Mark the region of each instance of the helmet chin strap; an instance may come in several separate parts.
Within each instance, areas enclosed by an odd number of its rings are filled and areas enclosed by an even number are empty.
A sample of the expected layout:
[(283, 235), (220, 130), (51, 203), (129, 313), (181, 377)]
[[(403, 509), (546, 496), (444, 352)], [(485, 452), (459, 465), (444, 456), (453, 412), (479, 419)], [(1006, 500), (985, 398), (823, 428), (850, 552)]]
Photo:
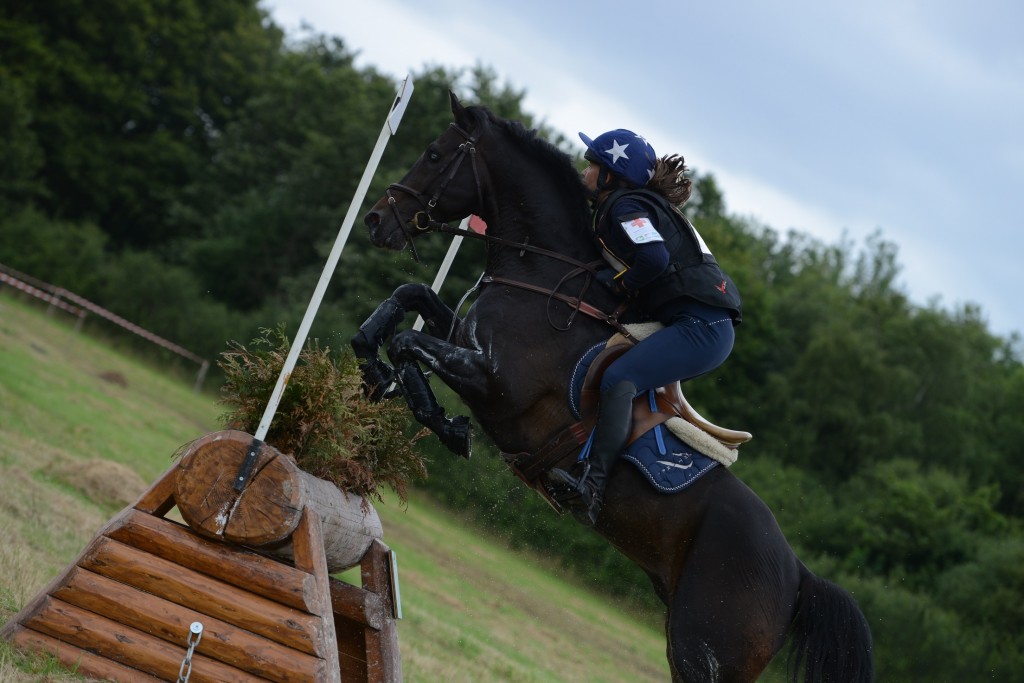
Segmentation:
[(600, 195), (606, 191), (614, 189), (621, 183), (613, 173), (602, 164), (598, 166), (599, 169), (594, 191), (590, 191), (589, 195), (591, 199), (596, 200)]

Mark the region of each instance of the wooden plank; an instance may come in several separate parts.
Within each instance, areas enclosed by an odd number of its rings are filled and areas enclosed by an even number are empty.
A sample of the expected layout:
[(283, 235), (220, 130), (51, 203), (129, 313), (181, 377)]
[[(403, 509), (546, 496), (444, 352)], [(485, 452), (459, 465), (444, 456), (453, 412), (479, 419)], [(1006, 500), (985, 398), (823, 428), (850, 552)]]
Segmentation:
[(69, 574), (68, 583), (54, 593), (53, 597), (91, 612), (114, 619), (118, 622), (173, 644), (186, 643), (190, 624), (195, 621), (202, 622), (204, 629), (197, 652), (244, 671), (283, 683), (295, 683), (320, 679), (325, 669), (323, 660), (297, 651), (251, 633), (220, 620), (194, 611), (77, 567)]
[(183, 606), (238, 626), (305, 653), (324, 657), (319, 650), (324, 626), (322, 618), (297, 611), (137, 549), (105, 537), (97, 540), (89, 552), (77, 564), (81, 567)]
[[(26, 622), (24, 626), (90, 651), (117, 663), (139, 669), (148, 674), (170, 681), (177, 680), (182, 662), (187, 652), (187, 634), (182, 633), (182, 646), (172, 645), (145, 633), (61, 601), (48, 597), (39, 612)], [(197, 653), (192, 660), (191, 683), (255, 682), (261, 679)]]
[[(372, 683), (401, 683), (402, 678), (401, 661), (398, 640), (397, 625), (394, 619), (388, 618), (380, 631), (365, 630), (368, 681)], [(363, 559), (361, 567), (361, 581), (364, 589), (379, 594), (386, 604), (391, 605), (394, 599), (391, 588), (389, 572), (388, 547), (381, 541), (375, 539)]]
[(113, 680), (122, 683), (163, 683), (162, 679), (151, 676), (137, 669), (129, 667), (39, 632), (16, 625), (11, 634), (10, 642), (20, 649), (52, 655), (66, 667), (81, 675), (104, 680)]
[(316, 590), (316, 581), (312, 575), (280, 562), (241, 548), (204, 538), (187, 527), (172, 521), (137, 512), (124, 518), (119, 526), (108, 531), (107, 536), (128, 545), (290, 607), (308, 612)]
[(165, 471), (153, 485), (139, 496), (135, 503), (131, 507), (138, 510), (161, 517), (171, 510), (175, 506), (174, 493), (178, 467), (176, 463)]
[(318, 634), (320, 638), (318, 652), (321, 653), (326, 665), (326, 680), (340, 682), (341, 678), (335, 624), (331, 604), (328, 569), (319, 516), (315, 510), (307, 507), (292, 538), (296, 567), (308, 572), (316, 578), (318, 599), (314, 613), (320, 616), (324, 627)]

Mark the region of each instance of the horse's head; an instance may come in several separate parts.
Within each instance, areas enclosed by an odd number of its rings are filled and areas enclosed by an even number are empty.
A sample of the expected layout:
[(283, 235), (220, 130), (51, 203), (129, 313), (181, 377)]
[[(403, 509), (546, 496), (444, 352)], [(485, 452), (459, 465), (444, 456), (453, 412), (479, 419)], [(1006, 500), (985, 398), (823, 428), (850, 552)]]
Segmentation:
[(385, 194), (364, 217), (371, 241), (375, 246), (398, 250), (402, 249), (415, 237), (429, 230), (433, 224), (457, 220), (481, 210), (483, 192), (477, 147), (482, 126), (460, 102), (454, 93), (450, 93), (452, 110), (455, 120), (441, 135), (432, 142), (400, 182), (390, 185)]

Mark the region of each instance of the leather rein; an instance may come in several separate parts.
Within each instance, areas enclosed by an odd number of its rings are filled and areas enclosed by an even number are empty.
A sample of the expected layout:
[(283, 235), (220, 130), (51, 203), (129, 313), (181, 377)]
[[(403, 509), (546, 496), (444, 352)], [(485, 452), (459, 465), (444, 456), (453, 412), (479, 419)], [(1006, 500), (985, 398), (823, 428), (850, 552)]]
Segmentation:
[[(607, 324), (631, 340), (632, 336), (618, 319), (626, 308), (626, 302), (621, 304), (611, 313), (607, 313), (584, 301), (583, 297), (603, 260), (584, 263), (555, 251), (520, 242), (456, 227), (434, 220), (430, 214), (456, 175), (463, 161), (468, 157), (471, 162), (479, 206), (483, 207), (483, 192), (477, 160), (476, 138), (453, 122), (449, 126), (466, 139), (440, 173), (448, 172), (429, 200), (421, 191), (399, 183), (390, 184), (385, 194), (396, 222), (401, 226), (415, 260), (419, 262), (412, 235), (407, 230), (407, 223), (420, 233), (437, 232), (483, 240), (489, 243), (518, 249), (521, 254), (527, 251), (561, 261), (574, 267), (562, 277), (554, 290), (501, 276), (483, 275), (479, 284), (498, 284), (514, 287), (546, 296), (549, 302), (556, 300), (568, 305), (572, 310), (563, 328), (551, 321), (549, 305), (548, 322), (554, 329), (567, 331), (579, 312)], [(393, 191), (403, 192), (413, 198), (421, 207), (408, 222), (401, 219)], [(583, 273), (588, 274), (578, 296), (569, 296), (558, 291), (565, 282)]]

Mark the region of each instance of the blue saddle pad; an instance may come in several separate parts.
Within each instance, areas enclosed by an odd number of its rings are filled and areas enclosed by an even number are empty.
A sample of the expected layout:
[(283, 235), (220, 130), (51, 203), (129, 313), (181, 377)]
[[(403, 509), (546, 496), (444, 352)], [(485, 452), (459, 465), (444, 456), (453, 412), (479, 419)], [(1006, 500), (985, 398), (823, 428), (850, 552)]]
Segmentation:
[[(698, 451), (681, 440), (662, 424), (649, 431), (627, 447), (622, 457), (635, 465), (658, 491), (668, 493), (678, 492), (686, 488), (719, 463)], [(569, 390), (569, 404), (576, 418), (580, 419), (579, 402), (583, 382), (590, 365), (596, 356), (604, 347), (603, 343), (590, 348), (580, 360), (572, 375)], [(580, 456), (584, 458), (589, 451), (589, 441)]]
[(643, 435), (636, 441), (628, 446), (622, 457), (636, 465), (645, 476), (658, 491), (669, 493), (681, 491), (693, 483), (704, 474), (720, 464), (682, 441), (663, 425), (659, 425)]

